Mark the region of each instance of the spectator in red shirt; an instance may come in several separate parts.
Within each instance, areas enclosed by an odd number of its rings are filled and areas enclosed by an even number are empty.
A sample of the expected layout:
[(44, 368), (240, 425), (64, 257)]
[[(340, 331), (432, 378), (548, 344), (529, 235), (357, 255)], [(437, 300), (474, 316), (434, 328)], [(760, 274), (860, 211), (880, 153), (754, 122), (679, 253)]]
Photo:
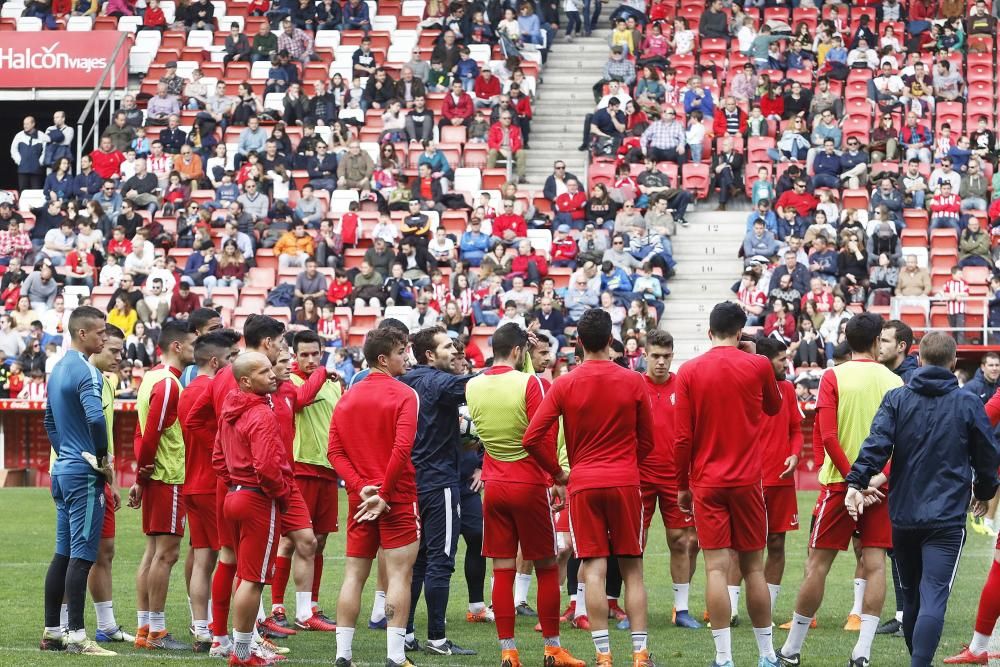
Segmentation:
[(514, 199), (505, 199), (503, 205), (503, 213), (495, 218), (492, 227), (493, 242), (499, 242), (508, 247), (514, 245), (527, 237), (527, 225), (525, 219), (521, 215), (514, 213)]
[(790, 207), (795, 210), (795, 229), (791, 230), (791, 235), (801, 238), (804, 236), (805, 231), (812, 222), (812, 216), (818, 206), (818, 200), (813, 194), (806, 191), (806, 182), (803, 178), (799, 178), (794, 181), (793, 189), (783, 192), (774, 205), (776, 213), (783, 216), (783, 208)]
[(126, 238), (124, 227), (119, 225), (112, 230), (112, 239), (108, 242), (107, 249), (109, 255), (113, 255), (123, 259), (132, 252), (132, 244), (130, 240)]
[(817, 313), (828, 313), (832, 311), (833, 307), (833, 294), (820, 277), (813, 277), (810, 281), (811, 290), (802, 297), (800, 307), (804, 311), (807, 303), (812, 302), (815, 306)]
[(511, 270), (505, 278), (510, 279), (519, 276), (524, 278), (526, 284), (539, 285), (542, 278), (548, 274), (548, 267), (545, 257), (535, 252), (529, 240), (525, 239), (519, 242), (517, 255), (512, 261)]
[(442, 119), (440, 123), (440, 128), (448, 125), (457, 126), (461, 125), (468, 126), (471, 122), (475, 110), (475, 106), (472, 97), (465, 92), (460, 81), (456, 79), (452, 84), (451, 92), (445, 96), (442, 109)]
[(95, 261), (93, 254), (89, 250), (89, 243), (83, 239), (79, 239), (74, 251), (69, 253), (66, 258), (66, 265), (69, 271), (66, 280), (66, 285), (84, 285), (91, 289), (94, 287)]
[(334, 279), (331, 282), (327, 291), (327, 302), (335, 306), (350, 306), (351, 301), (350, 297), (353, 289), (353, 285), (348, 278), (346, 273), (341, 269), (335, 269)]
[(567, 224), (561, 224), (556, 229), (551, 248), (552, 266), (563, 267), (576, 268), (576, 263), (575, 259), (578, 251), (577, 243), (570, 235), (571, 227)]
[(580, 190), (578, 181), (574, 179), (566, 179), (567, 191), (556, 197), (553, 203), (555, 212), (553, 224), (558, 225), (566, 224), (573, 228), (581, 230), (586, 219), (586, 207), (588, 200), (586, 194)]
[(487, 68), (482, 70), (480, 74), (475, 80), (473, 90), (475, 97), (475, 107), (495, 107), (499, 102), (502, 91), (499, 79), (493, 76), (492, 72)]
[(103, 136), (100, 141), (100, 145), (98, 149), (91, 152), (90, 155), (94, 171), (103, 179), (115, 179), (120, 176), (119, 172), (120, 166), (125, 160), (124, 154), (120, 151), (115, 149), (109, 136)]
[(190, 314), (192, 312), (201, 306), (200, 299), (197, 294), (192, 293), (190, 284), (185, 281), (181, 281), (176, 292), (172, 295), (170, 305), (169, 315), (171, 319), (186, 320)]
[(487, 168), (495, 168), (500, 157), (503, 156), (507, 162), (513, 159), (519, 182), (525, 183), (526, 159), (527, 155), (523, 149), (523, 143), (520, 128), (513, 124), (511, 111), (505, 110), (500, 113), (498, 122), (494, 123), (489, 130), (487, 141), (488, 147)]

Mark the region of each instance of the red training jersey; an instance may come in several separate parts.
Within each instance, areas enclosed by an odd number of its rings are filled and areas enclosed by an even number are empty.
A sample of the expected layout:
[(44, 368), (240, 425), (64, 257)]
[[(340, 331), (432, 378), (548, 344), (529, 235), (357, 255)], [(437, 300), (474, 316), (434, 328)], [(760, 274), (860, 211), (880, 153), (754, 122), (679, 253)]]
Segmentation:
[(219, 421), (218, 438), (231, 484), (258, 487), (269, 497), (278, 501), (279, 507), (283, 507), (290, 490), (291, 471), (283, 457), (283, 450), (280, 433), (271, 404), (270, 396), (262, 396), (235, 390), (227, 395)]
[(803, 437), (801, 429), (801, 422), (804, 417), (800, 412), (793, 384), (785, 379), (777, 383), (782, 397), (782, 409), (774, 416), (765, 415), (761, 421), (759, 438), (762, 462), (762, 481), (764, 487), (787, 486), (795, 487), (794, 476), (789, 476), (786, 480), (779, 477), (786, 468), (785, 462), (789, 456), (799, 454), (803, 445)]
[(679, 490), (686, 490), (693, 486), (734, 487), (760, 483), (762, 470), (760, 449), (757, 443), (763, 413), (774, 415), (779, 412), (782, 400), (770, 362), (764, 356), (746, 353), (736, 347), (718, 346), (684, 364), (677, 375), (675, 459)]
[(205, 375), (197, 375), (181, 393), (178, 405), (179, 418), (186, 450), (185, 455), (186, 473), (183, 491), (185, 495), (214, 494), (216, 490), (217, 476), (212, 466), (211, 457), (217, 430), (213, 409), (212, 414), (206, 414), (206, 410), (193, 410), (194, 406), (199, 403), (204, 404), (206, 395), (210, 395), (212, 384), (212, 377)]
[(337, 473), (345, 482), (348, 491), (357, 496), (365, 485), (379, 485), (381, 498), (391, 505), (395, 503), (411, 503), (417, 500), (415, 473), (411, 458), (411, 452), (416, 433), (419, 400), (415, 390), (382, 372), (374, 371), (343, 395), (335, 407), (330, 429), (329, 458)]
[(654, 449), (639, 466), (641, 484), (653, 486), (676, 486), (676, 474), (674, 456), (676, 383), (676, 374), (670, 373), (665, 383), (657, 384), (648, 375), (642, 374), (651, 404), (654, 433), (653, 435)]
[(649, 398), (641, 376), (610, 361), (588, 360), (571, 372), (556, 379), (529, 425), (523, 443), (526, 449), (542, 445), (555, 448), (548, 434), (561, 415), (571, 471), (569, 486), (569, 494), (588, 489), (639, 485), (639, 465), (654, 451), (652, 411)]

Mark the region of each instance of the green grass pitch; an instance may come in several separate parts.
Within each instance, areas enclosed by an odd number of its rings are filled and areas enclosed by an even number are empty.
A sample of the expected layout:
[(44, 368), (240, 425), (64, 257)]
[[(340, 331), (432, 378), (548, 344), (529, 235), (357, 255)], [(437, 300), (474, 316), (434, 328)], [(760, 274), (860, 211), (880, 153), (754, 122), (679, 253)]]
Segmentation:
[[(46, 489), (0, 489), (0, 606), (7, 620), (0, 638), (0, 665), (85, 664), (224, 664), (196, 654), (155, 654), (124, 646), (118, 659), (101, 660), (55, 653), (42, 654), (37, 648), (43, 624), (42, 594), (44, 575), (52, 553), (54, 509)], [(645, 562), (646, 585), (650, 595), (650, 644), (659, 665), (707, 665), (715, 657), (710, 632), (675, 629), (669, 622), (672, 599), (664, 537), (659, 517), (655, 518)], [(841, 629), (851, 604), (854, 558), (845, 553), (838, 558), (828, 582), (826, 600), (818, 615), (819, 628), (811, 632), (805, 644), (803, 663), (806, 667), (844, 665), (856, 636)], [(979, 594), (992, 556), (993, 540), (970, 533), (954, 589), (936, 665), (969, 640)], [(500, 657), (493, 625), (470, 625), (463, 620), (468, 599), (461, 568), (464, 546), (460, 550), (449, 609), (449, 637), (461, 645), (476, 649), (480, 655), (466, 658), (410, 655), (417, 665), (463, 665), (472, 667), (495, 665)], [(142, 550), (139, 513), (124, 507), (118, 514), (117, 553), (114, 574), (115, 605), (118, 619), (129, 631), (135, 631), (134, 573)], [(805, 533), (800, 531), (790, 534), (787, 569), (775, 619), (779, 624), (790, 617), (805, 557)], [(333, 633), (301, 633), (285, 642), (291, 649), (289, 664), (332, 664), (335, 645)], [(342, 570), (343, 534), (334, 534), (328, 540), (321, 603), (332, 618)], [(181, 561), (174, 569), (167, 611), (168, 628), (180, 639), (187, 639), (189, 620)], [(354, 654), (358, 667), (383, 666), (385, 652), (384, 633), (366, 630), (366, 623), (359, 623)], [(879, 636), (875, 640), (872, 665), (879, 667), (909, 665), (903, 639)], [(744, 607), (741, 611), (742, 624), (733, 630), (736, 665), (756, 665), (756, 646)], [(541, 664), (541, 639), (527, 619), (518, 619), (518, 649), (526, 665)], [(563, 643), (578, 657), (591, 661), (594, 652), (588, 634), (563, 625)], [(612, 647), (619, 664), (625, 664), (630, 652), (628, 632), (612, 630)], [(691, 612), (700, 618), (703, 608), (704, 580), (700, 561), (691, 596)], [(808, 518), (816, 492), (799, 492), (800, 516)], [(369, 582), (363, 607), (363, 622), (370, 608), (374, 581)], [(425, 610), (421, 601), (417, 617), (418, 637), (422, 639)], [(95, 626), (93, 609), (88, 599), (87, 628), (92, 637)], [(775, 643), (779, 646), (786, 633), (775, 630)], [(344, 526), (345, 504), (342, 497), (340, 507)], [(887, 605), (893, 605), (890, 590)]]

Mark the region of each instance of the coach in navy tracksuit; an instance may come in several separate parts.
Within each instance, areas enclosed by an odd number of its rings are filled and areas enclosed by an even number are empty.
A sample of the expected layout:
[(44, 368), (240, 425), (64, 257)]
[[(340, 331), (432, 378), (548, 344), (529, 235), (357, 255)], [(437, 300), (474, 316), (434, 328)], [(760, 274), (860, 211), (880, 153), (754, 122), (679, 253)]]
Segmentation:
[(442, 329), (424, 329), (411, 337), (412, 352), (418, 364), (399, 379), (415, 390), (419, 399), (418, 426), (411, 457), (415, 468), (421, 529), (420, 549), (413, 569), (410, 613), (407, 628), (407, 649), (416, 650), (418, 645), (414, 636), (414, 614), (422, 586), (426, 597), (428, 620), (426, 652), (438, 655), (475, 655), (474, 651), (457, 646), (446, 638), (445, 622), (451, 576), (455, 567), (455, 558), (461, 526), (460, 462), (462, 451), (459, 427), (459, 406), (465, 402), (465, 387), (472, 375), (454, 375), (451, 370), (456, 351), (452, 338)]
[(970, 502), (970, 488), (976, 499), (974, 511), (985, 512), (985, 502), (992, 498), (1000, 485), (997, 474), (1000, 456), (991, 426), (979, 398), (960, 389), (952, 371), (956, 358), (955, 339), (939, 331), (926, 335), (920, 343), (921, 368), (916, 371), (907, 385), (886, 393), (859, 456), (846, 480), (849, 487), (847, 504), (853, 515), (860, 511), (863, 490), (884, 483), (883, 467), (892, 459), (889, 481), (891, 492), (889, 511), (893, 529), (893, 545), (904, 597), (903, 631), (911, 654), (911, 667), (929, 667), (940, 639), (947, 603), (966, 535), (965, 524)]

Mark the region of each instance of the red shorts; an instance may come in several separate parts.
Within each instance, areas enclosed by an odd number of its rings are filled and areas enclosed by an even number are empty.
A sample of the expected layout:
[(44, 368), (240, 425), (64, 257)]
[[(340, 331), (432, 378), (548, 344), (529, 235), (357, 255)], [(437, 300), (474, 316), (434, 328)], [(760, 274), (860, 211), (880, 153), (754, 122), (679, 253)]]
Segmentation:
[(184, 498), (182, 494), (182, 485), (173, 485), (154, 480), (149, 480), (146, 485), (143, 493), (141, 505), (142, 509), (142, 527), (145, 535), (171, 535), (184, 536), (185, 510)]
[(556, 533), (568, 533), (570, 532), (568, 507), (564, 507), (561, 511), (553, 512), (553, 516)]
[(191, 547), (197, 549), (212, 549), (216, 551), (220, 549), (219, 529), (217, 525), (216, 494), (192, 494), (184, 497), (189, 526), (190, 540)]
[(670, 529), (694, 528), (693, 516), (681, 512), (677, 503), (677, 486), (641, 484), (643, 508), (643, 528), (645, 532), (649, 530), (657, 504), (659, 504), (660, 512), (665, 528)]
[(734, 487), (706, 487), (692, 488), (694, 519), (701, 548), (709, 550), (728, 548), (741, 552), (761, 551), (767, 544), (767, 519), (762, 486), (758, 484)]
[(236, 540), (234, 526), (226, 517), (224, 507), (226, 498), (229, 492), (228, 486), (220, 479), (218, 479), (215, 498), (215, 506), (216, 526), (218, 535), (217, 541), (221, 548), (226, 547), (235, 550)]
[(225, 518), (233, 524), (237, 541), (236, 545), (237, 567), (236, 576), (240, 579), (265, 584), (270, 584), (275, 568), (275, 561), (280, 537), (279, 532), (280, 516), (275, 502), (260, 491), (245, 489), (230, 491), (225, 502)]
[(571, 494), (569, 502), (569, 522), (574, 551), (579, 559), (612, 556), (641, 556), (644, 548), (643, 511), (641, 492), (638, 486), (585, 489)]
[(799, 523), (796, 490), (794, 486), (763, 486), (765, 504), (767, 515), (768, 534), (775, 534), (798, 530)]
[[(389, 512), (372, 521), (359, 522), (354, 519), (354, 511), (349, 512), (346, 541), (346, 556), (356, 558), (374, 559), (379, 549), (394, 549), (410, 545), (420, 539), (420, 520), (416, 501), (409, 503), (396, 503), (391, 507)], [(348, 494), (349, 507), (353, 509), (362, 502), (359, 496)]]
[(540, 485), (492, 481), (485, 484), (483, 499), (483, 527), (482, 556), (490, 558), (516, 558), (519, 544), (524, 560), (534, 561), (554, 557), (558, 552), (555, 527), (552, 517), (548, 489)]
[(312, 529), (313, 525), (308, 508), (300, 490), (297, 485), (292, 486), (288, 497), (286, 510), (280, 516), (280, 529), (283, 536), (289, 533), (297, 530)]
[(296, 483), (307, 507), (312, 523), (312, 527), (316, 536), (339, 531), (338, 514), (338, 503), (339, 487), (337, 481), (313, 476), (296, 476)]
[(110, 485), (106, 484), (104, 496), (105, 500), (105, 507), (104, 516), (100, 538), (103, 539), (114, 539), (116, 534), (116, 527), (114, 501)]
[(845, 551), (851, 546), (853, 536), (857, 531), (862, 547), (891, 549), (892, 545), (892, 533), (888, 510), (888, 504), (886, 500), (866, 508), (857, 522), (849, 515), (844, 503), (847, 490), (846, 485), (838, 484), (822, 487), (818, 501), (815, 520), (809, 543), (810, 548), (827, 549)]

